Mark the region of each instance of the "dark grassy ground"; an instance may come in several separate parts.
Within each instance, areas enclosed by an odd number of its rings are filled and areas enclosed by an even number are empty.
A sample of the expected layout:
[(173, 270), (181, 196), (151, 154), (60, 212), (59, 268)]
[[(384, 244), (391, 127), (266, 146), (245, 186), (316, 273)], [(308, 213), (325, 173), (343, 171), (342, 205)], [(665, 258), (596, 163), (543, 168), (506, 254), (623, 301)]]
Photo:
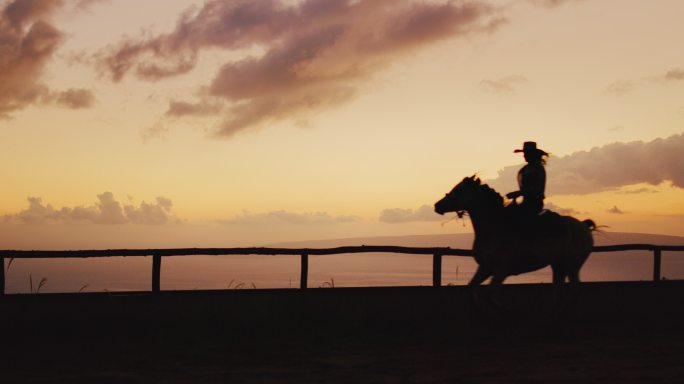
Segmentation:
[(480, 290), (476, 300), (468, 287), (360, 288), (356, 289), (270, 290), (165, 293), (159, 296), (94, 294), (11, 296), (0, 299), (1, 326), (3, 330), (0, 383), (15, 383), (386, 383), (635, 382), (682, 382), (684, 375), (684, 282), (658, 283), (584, 283), (577, 292), (566, 290), (567, 305), (560, 309), (553, 305), (553, 292), (549, 285), (508, 285), (492, 295), (504, 308), (487, 305), (488, 290)]

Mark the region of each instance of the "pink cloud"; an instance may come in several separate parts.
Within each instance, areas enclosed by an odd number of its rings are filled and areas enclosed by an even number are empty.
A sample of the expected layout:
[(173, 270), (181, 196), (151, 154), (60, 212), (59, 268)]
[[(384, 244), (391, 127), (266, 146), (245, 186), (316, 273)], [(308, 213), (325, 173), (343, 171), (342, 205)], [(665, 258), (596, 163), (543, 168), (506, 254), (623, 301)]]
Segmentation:
[(44, 69), (54, 55), (63, 38), (62, 33), (48, 20), (53, 13), (65, 4), (63, 0), (12, 0), (0, 12), (0, 118), (9, 118), (12, 113), (35, 103), (55, 103), (68, 108), (81, 108), (89, 106), (94, 98), (89, 91), (72, 89), (62, 92), (53, 92), (39, 80)]
[(186, 74), (195, 68), (199, 54), (204, 50), (218, 48), (229, 51), (257, 47), (264, 51), (263, 55), (224, 63), (210, 84), (198, 88), (197, 100), (171, 101), (167, 118), (186, 116), (213, 115), (224, 118), (214, 133), (218, 136), (227, 137), (272, 121), (288, 119), (304, 120), (317, 111), (339, 105), (353, 99), (362, 85), (398, 57), (406, 56), (425, 46), (450, 38), (494, 31), (503, 21), (494, 7), (475, 1), (422, 2), (407, 0), (308, 0), (294, 5), (275, 0), (227, 2), (212, 0), (197, 10), (185, 12), (173, 32), (148, 38), (129, 39), (101, 54), (100, 66), (117, 82), (132, 71), (139, 78), (151, 81)]
[[(547, 167), (547, 195), (562, 194), (584, 194), (617, 189), (624, 186), (644, 183), (655, 185), (668, 181), (675, 187), (684, 188), (684, 133), (665, 138), (661, 138), (650, 141), (617, 142), (560, 157), (550, 157)], [(519, 166), (509, 166), (500, 170), (497, 178), (490, 181), (491, 185), (503, 193), (517, 189), (515, 182)]]
[(550, 7), (554, 7), (562, 5), (566, 3), (585, 1), (583, 0), (529, 0), (534, 4), (539, 6)]
[(17, 220), (25, 224), (37, 225), (52, 221), (57, 222), (72, 222), (83, 221), (105, 225), (120, 225), (130, 223), (144, 225), (160, 225), (168, 223), (174, 219), (171, 213), (172, 201), (164, 197), (157, 197), (154, 203), (141, 202), (138, 206), (131, 204), (123, 204), (116, 200), (111, 192), (105, 192), (97, 196), (98, 200), (95, 204), (87, 206), (63, 207), (55, 210), (52, 205), (43, 203), (40, 197), (28, 197), (29, 207), (15, 214), (5, 216), (5, 220)]

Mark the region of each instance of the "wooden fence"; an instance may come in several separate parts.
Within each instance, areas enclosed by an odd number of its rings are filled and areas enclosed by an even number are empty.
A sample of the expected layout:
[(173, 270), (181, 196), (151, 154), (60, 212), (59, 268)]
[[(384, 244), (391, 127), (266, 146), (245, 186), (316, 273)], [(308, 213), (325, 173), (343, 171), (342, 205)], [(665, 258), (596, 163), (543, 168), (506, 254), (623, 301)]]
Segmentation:
[[(436, 248), (420, 247), (380, 246), (345, 246), (333, 248), (265, 248), (261, 247), (243, 248), (190, 248), (168, 249), (125, 249), (91, 250), (36, 251), (0, 250), (0, 296), (5, 294), (5, 276), (4, 259), (44, 259), (67, 258), (135, 257), (152, 256), (152, 281), (151, 292), (156, 293), (160, 292), (160, 277), (162, 256), (229, 255), (299, 255), (301, 260), (300, 273), (300, 289), (306, 289), (308, 285), (308, 265), (309, 255), (321, 255), (363, 253), (392, 253), (433, 255), (433, 287), (441, 287), (442, 265), (442, 256), (460, 256), (465, 257), (472, 256), (472, 250), (441, 247)], [(653, 281), (661, 281), (661, 257), (662, 251), (684, 251), (684, 246), (641, 244), (621, 244), (623, 245), (597, 246), (593, 248), (593, 252), (608, 252), (645, 250), (653, 252)]]

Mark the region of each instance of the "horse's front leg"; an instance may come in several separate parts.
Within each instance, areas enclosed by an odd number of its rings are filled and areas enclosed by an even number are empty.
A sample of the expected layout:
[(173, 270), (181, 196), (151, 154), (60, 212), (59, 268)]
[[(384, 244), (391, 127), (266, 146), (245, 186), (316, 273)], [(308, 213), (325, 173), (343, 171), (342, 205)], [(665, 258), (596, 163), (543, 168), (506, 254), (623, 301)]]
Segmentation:
[(498, 293), (504, 281), (508, 275), (498, 272), (492, 273), (492, 277), (488, 287), (486, 287), (485, 293), (483, 298), (487, 307), (489, 312), (494, 315), (501, 315), (512, 311), (498, 298)]
[[(491, 273), (480, 265), (473, 276), (468, 284), (468, 285), (473, 287), (471, 292), (474, 303), (477, 307), (483, 307), (483, 300), (481, 292), (482, 287), (480, 286), (485, 280), (491, 276)], [(485, 299), (484, 301), (488, 301), (487, 296), (489, 295), (485, 293)]]

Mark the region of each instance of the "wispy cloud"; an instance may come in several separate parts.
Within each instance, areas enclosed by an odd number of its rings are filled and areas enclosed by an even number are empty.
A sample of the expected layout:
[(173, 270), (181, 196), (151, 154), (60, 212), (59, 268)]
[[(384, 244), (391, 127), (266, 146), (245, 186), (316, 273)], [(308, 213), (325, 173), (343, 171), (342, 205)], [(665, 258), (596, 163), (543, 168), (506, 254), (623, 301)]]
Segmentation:
[(7, 2), (0, 12), (0, 118), (10, 118), (12, 113), (34, 104), (55, 104), (70, 109), (86, 108), (93, 104), (94, 97), (90, 91), (81, 89), (70, 89), (66, 91), (53, 91), (41, 81), (43, 71), (54, 55), (63, 38), (62, 34), (50, 21), (51, 16), (66, 3), (61, 0), (14, 0)]
[(671, 69), (673, 70), (669, 70), (664, 76), (665, 81), (666, 80), (675, 81), (679, 81), (684, 80), (684, 69)]
[(64, 107), (71, 109), (83, 109), (92, 107), (95, 102), (95, 98), (93, 94), (90, 90), (82, 89), (71, 89), (61, 92), (56, 92), (52, 93), (52, 97), (55, 103)]
[[(559, 158), (551, 157), (547, 167), (547, 195), (560, 194), (583, 194), (617, 189), (623, 186), (645, 183), (655, 185), (669, 180), (675, 187), (684, 188), (684, 134), (678, 134), (664, 139), (660, 138), (649, 142), (637, 141), (625, 143), (618, 142), (575, 153)], [(488, 183), (503, 192), (517, 189), (515, 182), (519, 166), (509, 166), (499, 171), (498, 177)]]
[(495, 7), (476, 1), (423, 2), (407, 0), (309, 0), (293, 3), (276, 0), (248, 1), (227, 1), (210, 0), (198, 9), (191, 9), (184, 13), (173, 32), (161, 35), (127, 40), (101, 54), (100, 66), (117, 82), (132, 71), (139, 78), (151, 81), (186, 74), (194, 69), (202, 52), (211, 49), (233, 51), (258, 47), (264, 54), (224, 63), (210, 84), (199, 87), (196, 100), (172, 100), (166, 113), (167, 119), (189, 116), (218, 116), (224, 120), (215, 129), (216, 136), (225, 137), (257, 127), (267, 122), (288, 119), (305, 120), (317, 111), (353, 100), (361, 86), (398, 57), (407, 56), (421, 48), (445, 39), (494, 31), (503, 21)]
[(333, 216), (325, 212), (303, 213), (295, 213), (282, 210), (278, 210), (265, 213), (252, 213), (245, 211), (241, 214), (231, 219), (219, 220), (219, 222), (226, 224), (249, 225), (274, 224), (316, 225), (326, 225), (348, 223), (362, 220), (356, 216), (347, 215)]
[(644, 194), (648, 193), (652, 194), (656, 193), (660, 193), (661, 192), (657, 190), (652, 188), (648, 188), (644, 187), (645, 188), (630, 189), (617, 192), (619, 194), (633, 195), (634, 194)]
[(481, 87), (486, 90), (494, 93), (505, 94), (510, 94), (514, 92), (519, 85), (529, 82), (526, 77), (519, 75), (510, 75), (502, 78), (490, 80), (488, 79), (482, 80), (480, 83)]
[(528, 0), (533, 4), (540, 6), (547, 7), (552, 8), (550, 7), (555, 7), (568, 3), (584, 1), (585, 0)]
[(37, 225), (52, 221), (65, 222), (73, 222), (84, 221), (96, 224), (111, 225), (118, 225), (130, 223), (145, 225), (161, 225), (170, 222), (173, 218), (171, 213), (172, 201), (164, 197), (157, 197), (153, 203), (142, 202), (137, 206), (130, 204), (123, 204), (116, 200), (111, 192), (105, 192), (97, 196), (98, 200), (95, 204), (87, 206), (63, 207), (55, 210), (52, 205), (43, 203), (41, 197), (28, 197), (29, 207), (16, 214), (5, 216), (5, 220), (17, 220), (26, 224)]
[(605, 95), (616, 96), (623, 96), (633, 92), (642, 87), (657, 84), (666, 84), (684, 81), (684, 69), (680, 68), (673, 68), (662, 73), (654, 75), (642, 77), (642, 78), (629, 81), (622, 80), (614, 82), (608, 85), (604, 91)]
[(103, 3), (108, 1), (110, 0), (74, 0), (74, 8), (78, 10), (85, 11), (89, 10), (91, 7), (99, 3)]
[(392, 223), (399, 223), (423, 221), (444, 221), (444, 217), (439, 215), (434, 212), (434, 208), (428, 205), (424, 205), (414, 210), (415, 209), (394, 208), (382, 210), (379, 217), (379, 222)]
[(604, 91), (605, 94), (613, 96), (623, 96), (632, 92), (635, 87), (634, 83), (627, 81), (616, 81), (607, 86), (607, 87)]
[(562, 215), (575, 215), (583, 213), (573, 208), (571, 208), (561, 207), (551, 202), (545, 202), (545, 204), (544, 208), (558, 213)]

